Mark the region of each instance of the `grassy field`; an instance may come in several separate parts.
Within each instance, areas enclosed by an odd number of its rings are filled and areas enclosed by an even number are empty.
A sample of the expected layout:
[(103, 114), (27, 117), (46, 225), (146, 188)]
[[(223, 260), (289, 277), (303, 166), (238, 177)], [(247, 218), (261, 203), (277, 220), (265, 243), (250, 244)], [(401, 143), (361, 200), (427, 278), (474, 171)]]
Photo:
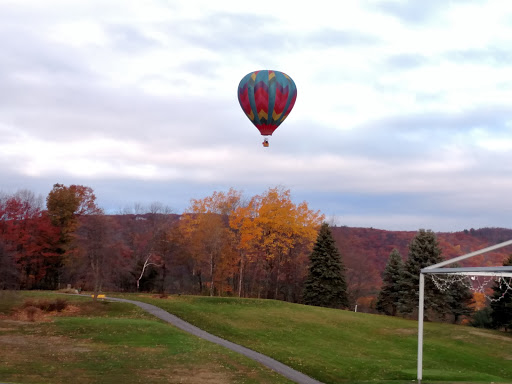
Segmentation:
[[(398, 318), (305, 306), (270, 300), (173, 296), (166, 299), (153, 298), (148, 295), (124, 295), (123, 297), (152, 303), (212, 333), (270, 356), (307, 374), (325, 383), (361, 383), (365, 382), (398, 383), (410, 382), (416, 378), (417, 337), (417, 322)], [(426, 323), (425, 328), (424, 361), (424, 383), (456, 382), (512, 383), (512, 335), (469, 327), (434, 323)]]
[[(240, 355), (187, 334), (147, 314), (130, 304), (102, 302), (93, 303), (91, 299), (38, 292), (6, 293), (0, 291), (0, 382), (33, 383), (184, 383), (196, 384), (253, 383), (291, 383), (279, 375)], [(60, 312), (48, 312), (33, 309), (42, 303), (54, 303), (56, 298), (67, 301), (67, 307)], [(32, 305), (20, 308), (29, 299)]]
[[(184, 333), (128, 304), (102, 302), (94, 303), (88, 297), (65, 296), (69, 306), (61, 312), (38, 312), (30, 319), (26, 308), (12, 312), (28, 300), (54, 300), (63, 296), (44, 292), (27, 292), (5, 295), (0, 292), (0, 382), (35, 383), (174, 383), (290, 383), (283, 378), (243, 357)], [(271, 300), (177, 296), (161, 299), (148, 295), (125, 295), (121, 297), (153, 303), (210, 332), (273, 357), (325, 383), (352, 383), (404, 384), (414, 381), (416, 375), (417, 322), (404, 319), (297, 305)], [(424, 383), (512, 383), (512, 335), (461, 326), (427, 323), (425, 331)]]

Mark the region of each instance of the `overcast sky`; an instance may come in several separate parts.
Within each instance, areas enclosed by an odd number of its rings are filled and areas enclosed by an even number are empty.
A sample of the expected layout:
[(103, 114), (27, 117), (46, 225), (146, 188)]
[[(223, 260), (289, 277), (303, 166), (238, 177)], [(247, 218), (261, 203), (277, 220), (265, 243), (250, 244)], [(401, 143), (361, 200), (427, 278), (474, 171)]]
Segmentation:
[[(512, 1), (428, 0), (295, 1), (127, 0), (0, 0), (0, 190), (9, 193), (26, 188), (45, 197), (55, 183), (87, 185), (94, 189), (100, 205), (112, 214), (137, 202), (144, 204), (158, 201), (181, 213), (192, 199), (234, 187), (250, 197), (277, 185), (291, 190), (295, 202), (307, 201), (312, 208), (334, 217), (338, 225), (404, 230), (456, 231), (483, 227), (512, 227)], [(277, 69), (293, 77), (299, 91), (293, 112), (271, 137), (269, 149), (261, 146), (261, 136), (242, 111), (237, 100), (237, 85), (245, 74), (258, 69)]]

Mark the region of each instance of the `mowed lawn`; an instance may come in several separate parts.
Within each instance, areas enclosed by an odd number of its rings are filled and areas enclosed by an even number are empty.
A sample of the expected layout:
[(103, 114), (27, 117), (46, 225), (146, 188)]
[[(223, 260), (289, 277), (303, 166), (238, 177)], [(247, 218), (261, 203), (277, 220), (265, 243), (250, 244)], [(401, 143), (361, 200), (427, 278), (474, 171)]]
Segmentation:
[[(416, 379), (417, 345), (417, 322), (400, 318), (351, 312), (293, 304), (271, 300), (205, 297), (193, 296), (172, 296), (162, 299), (146, 295), (125, 295), (121, 297), (147, 302), (160, 307), (207, 331), (270, 356), (307, 374), (325, 383), (357, 383), (361, 382), (404, 383)], [(512, 335), (465, 326), (434, 323), (425, 323), (423, 383), (459, 382), (512, 383)]]
[[(108, 302), (94, 302), (88, 297), (65, 296), (42, 292), (5, 293), (0, 291), (0, 382), (19, 383), (123, 383), (174, 383), (195, 384), (200, 383), (213, 384), (236, 383), (292, 383), (286, 379), (253, 361), (228, 350), (190, 335), (147, 314), (131, 304)], [(16, 310), (28, 299), (38, 302), (44, 300), (53, 301), (57, 298), (64, 299), (69, 305), (61, 312), (45, 312), (39, 311), (29, 318), (26, 309)]]

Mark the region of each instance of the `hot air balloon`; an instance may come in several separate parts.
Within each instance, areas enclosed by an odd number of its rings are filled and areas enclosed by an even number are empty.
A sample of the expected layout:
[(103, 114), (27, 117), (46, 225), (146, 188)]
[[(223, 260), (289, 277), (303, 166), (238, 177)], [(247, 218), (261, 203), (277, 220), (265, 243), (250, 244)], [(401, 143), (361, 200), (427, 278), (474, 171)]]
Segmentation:
[(282, 72), (271, 70), (261, 70), (252, 72), (243, 77), (238, 86), (238, 99), (243, 111), (264, 137), (263, 146), (269, 147), (268, 138), (286, 118), (292, 109), (296, 100), (297, 90), (294, 81), (286, 74)]

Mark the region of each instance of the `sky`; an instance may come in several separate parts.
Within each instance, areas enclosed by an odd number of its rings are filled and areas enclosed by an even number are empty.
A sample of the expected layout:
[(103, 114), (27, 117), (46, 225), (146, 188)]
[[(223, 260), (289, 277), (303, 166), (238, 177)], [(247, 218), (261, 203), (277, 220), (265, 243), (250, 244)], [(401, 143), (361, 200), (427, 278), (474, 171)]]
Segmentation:
[[(277, 186), (290, 190), (295, 203), (306, 201), (311, 209), (319, 210), (337, 225), (413, 231), (423, 228), (442, 233), (484, 227), (512, 227), (512, 2), (508, 0), (411, 0), (309, 1), (261, 0), (257, 2), (217, 0), (0, 0), (0, 192), (9, 194), (24, 188), (46, 197), (55, 183), (84, 185), (93, 188), (99, 205), (112, 214), (136, 205), (158, 202), (181, 214), (192, 200), (234, 187), (250, 197)], [(243, 113), (237, 99), (237, 85), (248, 72), (264, 69), (281, 70), (292, 77), (298, 89), (297, 101), (288, 118), (270, 138), (270, 148), (262, 148), (260, 134)]]

